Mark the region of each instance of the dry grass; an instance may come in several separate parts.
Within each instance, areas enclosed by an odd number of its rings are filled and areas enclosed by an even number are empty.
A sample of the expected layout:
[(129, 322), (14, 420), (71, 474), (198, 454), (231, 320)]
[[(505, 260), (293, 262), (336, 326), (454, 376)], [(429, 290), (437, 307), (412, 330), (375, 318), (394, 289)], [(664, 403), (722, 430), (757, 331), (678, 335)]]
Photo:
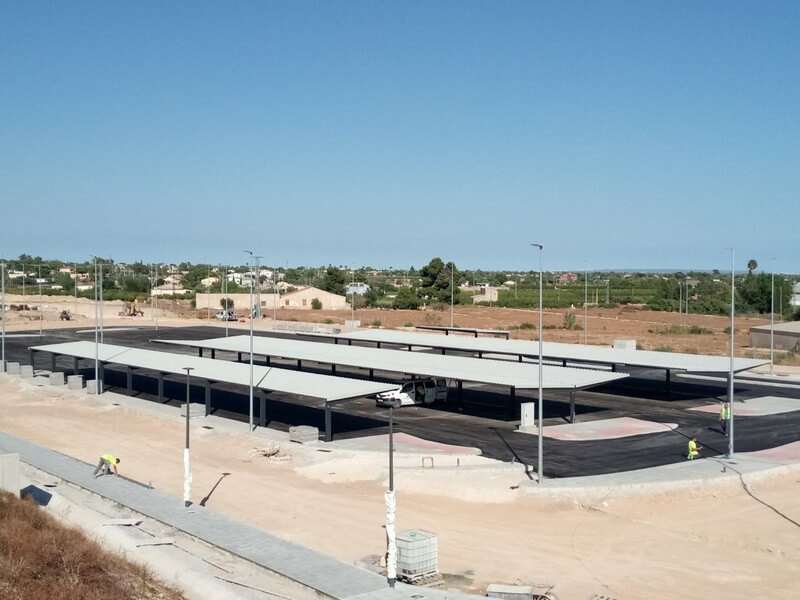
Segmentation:
[(19, 499), (9, 493), (0, 493), (0, 599), (53, 600), (183, 600), (182, 594), (153, 578), (146, 568), (106, 551), (79, 531), (65, 527), (43, 511), (30, 499)]

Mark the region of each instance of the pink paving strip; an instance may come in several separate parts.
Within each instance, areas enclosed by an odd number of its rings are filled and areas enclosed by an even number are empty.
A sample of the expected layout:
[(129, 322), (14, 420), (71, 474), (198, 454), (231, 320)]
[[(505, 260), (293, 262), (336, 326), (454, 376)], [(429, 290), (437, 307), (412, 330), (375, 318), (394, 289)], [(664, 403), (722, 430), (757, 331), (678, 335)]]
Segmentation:
[[(800, 409), (800, 400), (798, 399), (769, 396), (734, 402), (734, 416), (763, 416), (795, 411)], [(719, 415), (722, 403), (716, 403), (688, 409), (692, 411), (708, 413)]]
[[(473, 454), (477, 455), (481, 454), (480, 449), (471, 447), (445, 444), (427, 440), (405, 433), (394, 433), (394, 443), (416, 448), (430, 450), (435, 450), (448, 453), (459, 454)], [(375, 439), (384, 439), (388, 441), (388, 434), (384, 434), (380, 436), (375, 436)]]
[(545, 427), (543, 433), (544, 437), (566, 441), (583, 441), (612, 439), (667, 432), (678, 428), (676, 423), (660, 423), (628, 417), (621, 417), (612, 419), (598, 420), (581, 423)]
[(754, 452), (746, 453), (742, 453), (746, 456), (774, 460), (778, 462), (793, 463), (800, 462), (800, 442), (794, 442), (782, 446)]

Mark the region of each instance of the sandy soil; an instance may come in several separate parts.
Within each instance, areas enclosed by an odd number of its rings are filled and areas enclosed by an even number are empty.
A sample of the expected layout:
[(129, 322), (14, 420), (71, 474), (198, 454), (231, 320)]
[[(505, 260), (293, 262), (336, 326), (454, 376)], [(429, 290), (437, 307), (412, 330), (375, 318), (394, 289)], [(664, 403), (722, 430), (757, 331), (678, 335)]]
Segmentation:
[[(596, 594), (635, 599), (691, 597), (738, 599), (800, 597), (800, 498), (797, 474), (772, 477), (757, 484), (753, 492), (769, 506), (757, 501), (735, 485), (643, 497), (608, 497), (596, 507), (534, 498), (510, 488), (519, 473), (501, 471), (496, 477), (483, 473), (468, 475), (445, 469), (433, 476), (401, 468), (398, 474), (398, 528), (422, 527), (439, 533), (441, 570), (458, 576), (464, 590), (483, 593), (487, 582), (553, 582), (560, 599), (584, 599)], [(192, 449), (195, 502), (207, 494), (223, 475), (207, 506), (347, 561), (384, 551), (382, 454), (345, 451), (322, 453), (292, 445), (293, 461), (279, 465), (253, 456), (254, 437), (201, 429), (202, 419), (196, 419)], [(0, 428), (91, 463), (106, 450), (120, 457), (122, 473), (180, 497), (182, 483), (183, 425), (179, 419), (160, 418), (132, 411), (77, 392), (32, 387), (10, 378), (0, 378)], [(411, 465), (419, 457), (400, 456), (400, 465)]]

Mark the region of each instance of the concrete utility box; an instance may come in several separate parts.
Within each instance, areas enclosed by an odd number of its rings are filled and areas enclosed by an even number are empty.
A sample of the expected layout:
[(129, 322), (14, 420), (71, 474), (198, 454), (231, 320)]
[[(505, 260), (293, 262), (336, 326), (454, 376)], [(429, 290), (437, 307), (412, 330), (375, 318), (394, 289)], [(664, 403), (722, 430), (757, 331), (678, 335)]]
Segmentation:
[(533, 586), (518, 585), (490, 584), (487, 588), (487, 597), (508, 600), (531, 600), (533, 597)]
[(289, 441), (304, 444), (314, 444), (318, 442), (319, 438), (319, 430), (317, 427), (309, 426), (296, 426), (289, 428)]
[(620, 339), (618, 340), (613, 340), (612, 347), (618, 349), (636, 350), (636, 340), (632, 339)]
[[(190, 417), (205, 417), (205, 404), (195, 403), (190, 403), (189, 406), (190, 413)], [(185, 402), (181, 404), (181, 410), (180, 414), (182, 418), (186, 416), (186, 406)]]
[(38, 386), (49, 386), (50, 384), (50, 380), (49, 376), (41, 376), (41, 375), (33, 378), (33, 383)]
[(344, 323), (344, 331), (356, 331), (361, 324), (361, 320), (353, 320), (347, 319)]
[(100, 380), (86, 380), (86, 390), (87, 394), (94, 395), (98, 394), (100, 386)]
[(32, 378), (33, 376), (33, 366), (31, 365), (22, 365), (20, 368), (20, 376), (23, 378)]
[(50, 379), (50, 385), (55, 386), (63, 386), (65, 383), (64, 376), (64, 372), (55, 372), (50, 374), (49, 381)]
[(17, 362), (7, 362), (7, 371), (6, 371), (8, 374), (17, 375), (20, 373), (20, 364)]
[(526, 402), (520, 404), (521, 410), (521, 423), (520, 421), (519, 431), (526, 432), (532, 432), (535, 428), (535, 403), (531, 402)]
[(419, 529), (414, 529), (402, 532), (396, 535), (397, 555), (397, 569), (398, 577), (412, 582), (423, 577), (438, 573), (438, 539), (437, 534)]
[(83, 375), (71, 375), (67, 377), (67, 385), (69, 389), (74, 390), (79, 390), (83, 388)]
[(11, 493), (18, 497), (20, 494), (20, 467), (18, 454), (0, 454), (0, 490)]

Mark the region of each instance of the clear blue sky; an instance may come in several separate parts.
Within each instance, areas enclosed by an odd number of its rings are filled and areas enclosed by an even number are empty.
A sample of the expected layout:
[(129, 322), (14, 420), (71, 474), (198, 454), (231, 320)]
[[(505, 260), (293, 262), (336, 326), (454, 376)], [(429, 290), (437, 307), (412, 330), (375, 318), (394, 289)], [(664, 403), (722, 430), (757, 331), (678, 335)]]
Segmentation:
[(243, 248), (256, 249), (268, 264), (345, 264), (417, 268), (436, 254), (467, 268), (534, 268), (535, 256), (527, 242), (546, 243), (545, 268), (627, 268), (728, 268), (727, 246), (736, 245), (739, 269), (753, 256), (765, 267), (774, 255), (778, 271), (800, 271), (800, 34), (800, 2), (673, 1), (669, 2), (365, 2), (5, 2), (0, 9), (0, 255), (30, 254), (79, 260), (99, 253), (119, 260), (243, 262)]

